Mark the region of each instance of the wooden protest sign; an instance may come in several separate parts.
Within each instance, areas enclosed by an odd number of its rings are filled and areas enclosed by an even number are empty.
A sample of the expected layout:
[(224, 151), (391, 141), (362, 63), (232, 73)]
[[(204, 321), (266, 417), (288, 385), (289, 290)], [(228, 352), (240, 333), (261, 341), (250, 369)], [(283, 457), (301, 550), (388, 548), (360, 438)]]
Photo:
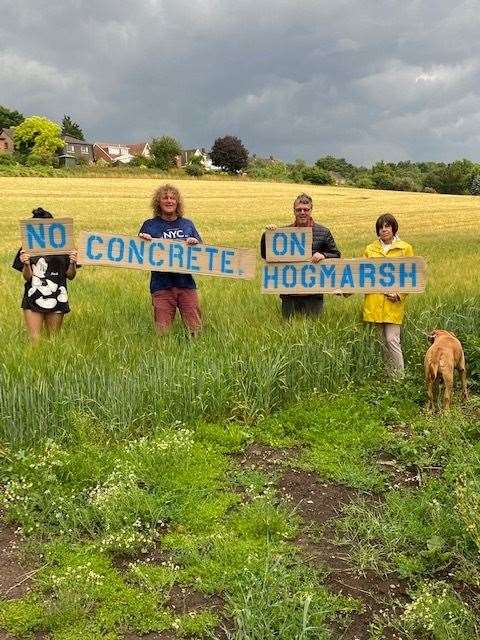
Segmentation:
[(158, 238), (148, 241), (137, 236), (81, 231), (79, 237), (79, 263), (83, 265), (96, 265), (155, 271), (198, 274), (238, 279), (252, 279), (255, 274), (255, 251), (251, 249), (228, 248), (199, 244), (190, 246), (185, 242)]
[(312, 254), (312, 227), (283, 227), (272, 230), (265, 230), (265, 236), (266, 262), (304, 262), (310, 259)]
[(73, 218), (31, 218), (29, 219), (20, 221), (21, 233), (21, 244), (23, 249), (28, 253), (34, 256), (39, 255), (44, 255), (65, 254), (74, 249), (73, 226)]
[(262, 293), (271, 294), (298, 294), (335, 293), (369, 293), (380, 292), (419, 293), (425, 290), (425, 260), (421, 257), (398, 257), (394, 258), (328, 259), (314, 264), (310, 262), (297, 263), (264, 263), (262, 270)]

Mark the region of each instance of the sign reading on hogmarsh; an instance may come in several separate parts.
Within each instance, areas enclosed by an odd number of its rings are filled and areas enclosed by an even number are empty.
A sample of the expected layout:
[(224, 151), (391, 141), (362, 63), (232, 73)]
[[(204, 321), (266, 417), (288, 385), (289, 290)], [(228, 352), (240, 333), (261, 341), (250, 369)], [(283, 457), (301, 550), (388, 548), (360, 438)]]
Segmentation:
[(262, 270), (262, 292), (269, 294), (304, 294), (327, 293), (386, 293), (391, 292), (416, 293), (423, 292), (425, 288), (425, 260), (421, 257), (399, 257), (395, 258), (326, 259), (314, 264), (310, 262), (278, 263), (264, 263)]
[(21, 231), (21, 240), (22, 248), (31, 255), (44, 255), (65, 254), (74, 249), (73, 228), (73, 218), (67, 218), (45, 219), (43, 218), (32, 218), (20, 221)]
[(265, 231), (266, 262), (304, 262), (310, 259), (312, 254), (312, 231), (311, 227), (287, 227)]
[(208, 275), (238, 279), (252, 279), (255, 274), (255, 251), (250, 249), (227, 248), (200, 244), (192, 245), (179, 241), (156, 238), (150, 241), (135, 236), (81, 231), (79, 237), (79, 263), (83, 265), (97, 265), (145, 270)]

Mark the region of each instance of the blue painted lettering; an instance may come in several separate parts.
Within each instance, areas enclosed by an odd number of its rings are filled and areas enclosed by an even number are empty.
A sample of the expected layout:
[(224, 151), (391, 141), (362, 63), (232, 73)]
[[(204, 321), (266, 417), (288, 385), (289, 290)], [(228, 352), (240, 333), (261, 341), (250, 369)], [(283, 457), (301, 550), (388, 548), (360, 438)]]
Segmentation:
[[(112, 237), (109, 241), (107, 247), (107, 251), (108, 259), (114, 262), (121, 262), (124, 256), (125, 248), (124, 239), (117, 237)], [(115, 246), (117, 247), (115, 256)]]
[(394, 286), (395, 278), (394, 273), (395, 269), (395, 265), (392, 263), (382, 263), (379, 268), (379, 275), (381, 276), (379, 279), (379, 283), (382, 287), (386, 287), (386, 288)]
[(274, 255), (278, 256), (282, 256), (286, 254), (288, 249), (288, 241), (287, 234), (283, 232), (275, 232), (272, 238), (272, 251)]
[(348, 265), (345, 265), (340, 283), (340, 288), (343, 288), (348, 286), (350, 287), (354, 287), (354, 284), (352, 270), (351, 266), (347, 264)]
[(231, 259), (235, 254), (235, 252), (231, 250), (222, 250), (221, 257), (221, 273), (233, 274), (233, 270), (231, 267)]
[[(179, 243), (172, 243), (169, 247), (169, 266), (172, 267), (178, 266), (177, 267), (183, 268), (184, 254), (184, 245)], [(178, 262), (175, 266), (175, 259)]]
[(102, 253), (101, 251), (97, 253), (93, 253), (93, 242), (103, 245), (103, 240), (100, 236), (96, 235), (92, 235), (88, 237), (86, 244), (86, 254), (89, 259), (94, 260), (100, 260), (102, 257)]
[(291, 240), (290, 253), (291, 257), (297, 255), (305, 257), (306, 255), (306, 236), (305, 232), (300, 233), (296, 232), (290, 236)]
[(219, 250), (215, 247), (209, 246), (205, 246), (204, 249), (208, 256), (208, 270), (211, 271), (214, 269), (214, 258), (216, 254), (218, 254)]
[(48, 229), (49, 241), (52, 248), (56, 249), (60, 249), (66, 245), (66, 230), (64, 225), (60, 223), (56, 222), (49, 225)]
[[(282, 269), (282, 285), (286, 288), (291, 288), (296, 286), (297, 282), (297, 269), (295, 265), (291, 264), (286, 264)], [(290, 278), (289, 276), (290, 273)]]
[(198, 258), (198, 254), (202, 252), (201, 247), (197, 245), (188, 245), (187, 252), (187, 269), (194, 271), (198, 271), (201, 269), (197, 263)]
[(270, 288), (277, 289), (279, 284), (278, 280), (279, 280), (278, 266), (273, 266), (266, 263), (263, 268), (263, 286), (265, 289)]
[(375, 264), (369, 263), (361, 262), (359, 268), (359, 286), (363, 288), (365, 287), (367, 279), (370, 280), (370, 285), (375, 287)]
[(160, 252), (164, 251), (164, 246), (161, 242), (157, 241), (150, 241), (148, 247), (148, 260), (149, 264), (156, 267), (160, 267), (165, 261), (161, 258), (156, 258), (154, 254), (155, 250), (157, 250)]
[[(302, 286), (306, 288), (310, 288), (314, 287), (315, 283), (315, 276), (316, 270), (313, 264), (304, 264), (301, 269), (301, 280)], [(307, 273), (311, 275), (307, 279)]]
[(407, 267), (404, 263), (400, 263), (399, 269), (400, 287), (404, 287), (406, 283), (406, 279), (411, 279), (411, 285), (415, 288), (417, 281), (417, 270), (415, 262), (410, 265), (411, 271), (407, 273)]
[(27, 224), (26, 229), (27, 244), (29, 250), (35, 249), (36, 247), (44, 249), (46, 248), (45, 232), (45, 228), (44, 224), (36, 225), (31, 224)]
[(326, 286), (336, 287), (336, 265), (330, 265), (320, 264), (320, 286), (325, 288), (325, 282), (326, 278), (330, 278), (330, 283)]
[(135, 261), (139, 264), (144, 264), (145, 240), (130, 239), (128, 246), (128, 262), (131, 263)]

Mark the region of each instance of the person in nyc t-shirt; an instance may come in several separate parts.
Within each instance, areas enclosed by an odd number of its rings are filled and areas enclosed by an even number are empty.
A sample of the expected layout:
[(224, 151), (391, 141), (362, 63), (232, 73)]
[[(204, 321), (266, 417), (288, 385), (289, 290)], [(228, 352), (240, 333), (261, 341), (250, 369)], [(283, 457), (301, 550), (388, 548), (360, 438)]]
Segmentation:
[[(152, 299), (155, 326), (158, 333), (163, 334), (169, 331), (171, 327), (178, 309), (185, 325), (192, 336), (196, 336), (200, 330), (202, 325), (200, 306), (195, 282), (191, 274), (152, 271), (150, 281), (150, 291)], [(184, 217), (184, 208), (183, 201), (180, 191), (172, 185), (166, 184), (158, 188), (154, 193), (151, 204), (155, 216), (143, 222), (138, 236), (150, 242), (153, 238), (159, 238), (183, 241), (190, 245), (201, 243), (201, 238), (192, 221)]]

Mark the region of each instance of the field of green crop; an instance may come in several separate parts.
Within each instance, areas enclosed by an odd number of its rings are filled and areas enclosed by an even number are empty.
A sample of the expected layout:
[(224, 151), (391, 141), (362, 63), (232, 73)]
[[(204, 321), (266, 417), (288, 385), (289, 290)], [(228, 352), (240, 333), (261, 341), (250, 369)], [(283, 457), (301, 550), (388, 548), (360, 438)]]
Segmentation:
[[(147, 273), (103, 268), (84, 268), (71, 286), (72, 312), (60, 337), (32, 350), (26, 346), (20, 309), (21, 275), (9, 268), (18, 245), (18, 220), (40, 205), (58, 215), (74, 217), (76, 228), (135, 233), (149, 213), (149, 199), (156, 183), (141, 179), (2, 179), (2, 210), (0, 220), (1, 285), (3, 302), (0, 312), (0, 335), (4, 360), (0, 375), (0, 434), (12, 441), (31, 443), (44, 436), (69, 432), (71, 416), (81, 412), (97, 418), (116, 430), (136, 428), (144, 433), (160, 423), (224, 418), (255, 419), (313, 390), (334, 390), (378, 374), (377, 348), (368, 329), (361, 325), (361, 296), (348, 299), (330, 297), (324, 319), (313, 323), (300, 320), (287, 325), (281, 320), (276, 296), (261, 296), (259, 282), (198, 278), (206, 329), (198, 342), (189, 343), (180, 324), (171, 336), (159, 340), (153, 335)], [(428, 286), (426, 295), (411, 296), (405, 340), (409, 371), (420, 372), (425, 332), (439, 325), (461, 332), (467, 342), (475, 339), (479, 324), (480, 256), (478, 249), (478, 202), (475, 198), (378, 192), (352, 189), (308, 187), (315, 200), (315, 217), (332, 229), (344, 256), (358, 256), (373, 238), (374, 221), (379, 213), (388, 209), (398, 216), (401, 234), (428, 263)], [(213, 244), (254, 247), (266, 222), (290, 222), (292, 201), (299, 190), (298, 185), (233, 182), (180, 181), (189, 216), (193, 218), (206, 241)]]
[[(179, 320), (170, 335), (158, 338), (153, 331), (147, 272), (84, 266), (70, 285), (71, 312), (60, 335), (32, 347), (25, 336), (20, 307), (22, 279), (10, 266), (19, 244), (19, 222), (37, 205), (75, 221), (75, 228), (136, 234), (143, 219), (150, 217), (149, 200), (158, 183), (144, 179), (97, 179), (2, 178), (0, 222), (0, 346), (0, 505), (4, 522), (0, 542), (6, 547), (21, 533), (20, 553), (3, 566), (5, 579), (0, 578), (0, 640), (5, 637), (68, 640), (170, 639), (180, 637), (243, 640), (375, 640), (404, 637), (413, 640), (473, 640), (479, 632), (480, 588), (480, 405), (477, 395), (480, 378), (480, 253), (478, 249), (479, 202), (477, 198), (305, 186), (314, 199), (314, 218), (331, 228), (344, 257), (358, 256), (374, 237), (375, 218), (388, 210), (399, 219), (400, 233), (428, 263), (426, 294), (409, 296), (404, 336), (407, 376), (401, 384), (385, 382), (375, 336), (361, 321), (361, 297), (329, 297), (321, 319), (282, 321), (276, 296), (262, 296), (259, 282), (197, 277), (205, 325), (199, 339), (189, 340)], [(298, 185), (235, 181), (179, 180), (187, 211), (207, 243), (254, 248), (266, 223), (290, 223), (293, 198), (303, 189)], [(424, 416), (423, 364), (426, 331), (441, 327), (457, 333), (467, 354), (471, 401), (444, 416)]]

